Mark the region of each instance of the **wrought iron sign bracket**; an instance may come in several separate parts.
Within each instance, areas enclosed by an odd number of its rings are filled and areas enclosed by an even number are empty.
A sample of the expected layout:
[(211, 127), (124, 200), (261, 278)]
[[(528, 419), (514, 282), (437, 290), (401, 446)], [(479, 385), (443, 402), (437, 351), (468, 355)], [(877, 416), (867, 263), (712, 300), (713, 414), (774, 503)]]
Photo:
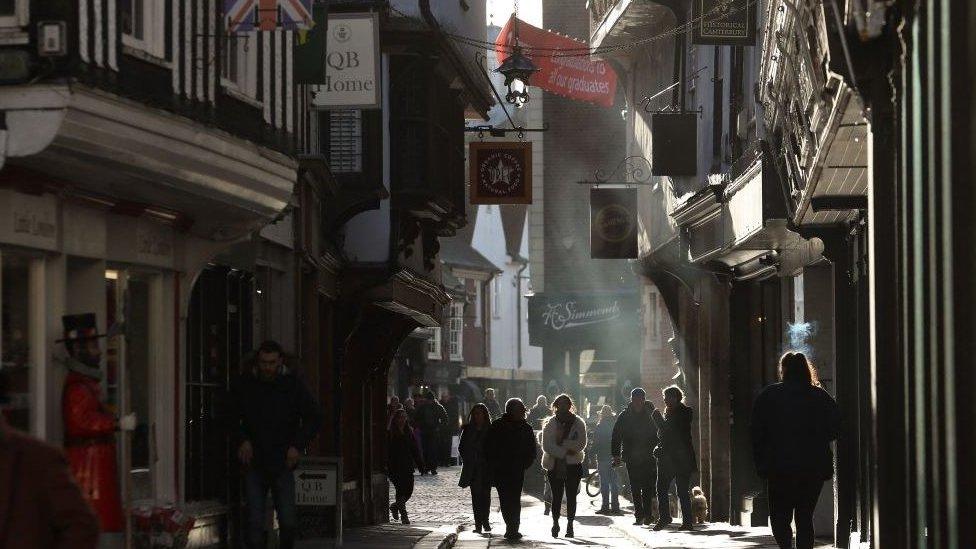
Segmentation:
[(511, 128), (499, 128), (489, 125), (466, 126), (464, 129), (465, 132), (472, 133), (476, 132), (479, 138), (483, 138), (486, 133), (492, 137), (503, 137), (510, 133), (516, 133), (520, 139), (524, 138), (524, 134), (528, 132), (546, 132), (549, 128), (549, 124), (544, 122), (542, 128), (525, 128), (520, 126)]
[[(611, 173), (607, 174), (600, 168), (595, 171), (593, 180), (579, 180), (576, 184), (593, 186), (608, 185), (639, 186), (654, 186), (658, 183), (652, 180), (652, 166), (649, 160), (640, 155), (632, 155), (621, 160)], [(612, 180), (619, 173), (625, 180)]]
[(652, 114), (698, 114), (700, 119), (703, 115), (703, 109), (704, 108), (700, 107), (696, 110), (690, 110), (672, 109), (668, 108), (656, 110), (649, 110), (645, 109), (645, 112)]

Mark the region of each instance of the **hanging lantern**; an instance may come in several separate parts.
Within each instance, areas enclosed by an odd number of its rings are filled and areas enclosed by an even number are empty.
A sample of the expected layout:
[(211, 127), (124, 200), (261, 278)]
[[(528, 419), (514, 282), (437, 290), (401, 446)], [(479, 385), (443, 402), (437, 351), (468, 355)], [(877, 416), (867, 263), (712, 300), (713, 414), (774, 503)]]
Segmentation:
[(504, 83), (508, 90), (506, 101), (520, 109), (530, 98), (527, 90), (531, 76), (540, 69), (528, 57), (524, 55), (520, 46), (514, 45), (512, 52), (496, 70), (504, 76)]

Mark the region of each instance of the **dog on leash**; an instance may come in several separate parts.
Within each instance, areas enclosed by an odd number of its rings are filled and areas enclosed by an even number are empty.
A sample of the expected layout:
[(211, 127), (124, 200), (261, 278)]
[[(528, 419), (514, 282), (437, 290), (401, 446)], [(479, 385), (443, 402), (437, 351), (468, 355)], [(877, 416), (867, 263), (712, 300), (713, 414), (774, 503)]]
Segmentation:
[(701, 487), (695, 486), (692, 490), (692, 511), (695, 523), (701, 524), (707, 521), (708, 507), (707, 500)]

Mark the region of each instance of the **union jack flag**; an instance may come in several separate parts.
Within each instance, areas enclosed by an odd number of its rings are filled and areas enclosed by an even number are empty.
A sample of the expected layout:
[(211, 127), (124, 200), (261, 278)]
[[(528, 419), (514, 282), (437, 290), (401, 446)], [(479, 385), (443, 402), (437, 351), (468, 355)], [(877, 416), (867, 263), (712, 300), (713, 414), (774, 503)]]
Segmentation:
[(245, 32), (255, 30), (269, 31), (278, 28), (286, 30), (309, 30), (314, 24), (312, 14), (312, 8), (313, 0), (224, 0), (224, 6), (225, 28), (227, 33)]

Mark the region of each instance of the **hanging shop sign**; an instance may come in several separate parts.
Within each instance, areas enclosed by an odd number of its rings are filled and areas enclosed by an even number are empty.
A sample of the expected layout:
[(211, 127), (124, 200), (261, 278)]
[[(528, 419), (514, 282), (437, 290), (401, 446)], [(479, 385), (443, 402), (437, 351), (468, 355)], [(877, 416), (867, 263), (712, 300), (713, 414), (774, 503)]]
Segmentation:
[(267, 31), (279, 29), (290, 30), (301, 30), (311, 28), (313, 24), (312, 11), (313, 0), (224, 0), (225, 29), (229, 34), (245, 32), (256, 30)]
[(325, 85), (326, 81), (326, 66), (328, 17), (326, 5), (315, 5), (313, 9), (313, 24), (310, 29), (297, 32), (293, 41), (293, 72), (295, 84)]
[(349, 14), (333, 14), (328, 18), (324, 54), (324, 83), (312, 88), (312, 104), (316, 109), (380, 109), (380, 60), (378, 15), (374, 13)]
[(532, 204), (532, 142), (472, 142), (469, 146), (469, 162), (470, 202), (474, 204)]
[(500, 63), (511, 54), (514, 43), (513, 26), (517, 23), (518, 41), (524, 52), (540, 70), (532, 78), (532, 84), (552, 93), (576, 100), (594, 103), (606, 107), (612, 107), (616, 97), (617, 76), (613, 68), (605, 61), (592, 59), (586, 53), (589, 44), (563, 35), (541, 29), (519, 20), (513, 16), (500, 32), (495, 42), (496, 54)]
[(637, 233), (637, 189), (617, 188), (593, 188), (590, 194), (590, 236), (591, 258), (600, 259), (625, 259), (636, 258), (638, 250)]
[(628, 341), (639, 336), (639, 317), (640, 299), (636, 292), (598, 294), (550, 294), (540, 293), (529, 297), (528, 308), (529, 339), (531, 345), (540, 346), (550, 343), (560, 343), (584, 348), (588, 345), (602, 346), (607, 344), (609, 336), (618, 336)]
[(715, 45), (754, 46), (756, 41), (756, 11), (757, 3), (753, 0), (693, 0), (692, 17), (693, 22), (692, 43), (699, 45)]
[(697, 174), (697, 153), (698, 149), (697, 132), (697, 113), (678, 113), (663, 112), (653, 114), (651, 127), (653, 143), (652, 174), (658, 176), (693, 176)]

